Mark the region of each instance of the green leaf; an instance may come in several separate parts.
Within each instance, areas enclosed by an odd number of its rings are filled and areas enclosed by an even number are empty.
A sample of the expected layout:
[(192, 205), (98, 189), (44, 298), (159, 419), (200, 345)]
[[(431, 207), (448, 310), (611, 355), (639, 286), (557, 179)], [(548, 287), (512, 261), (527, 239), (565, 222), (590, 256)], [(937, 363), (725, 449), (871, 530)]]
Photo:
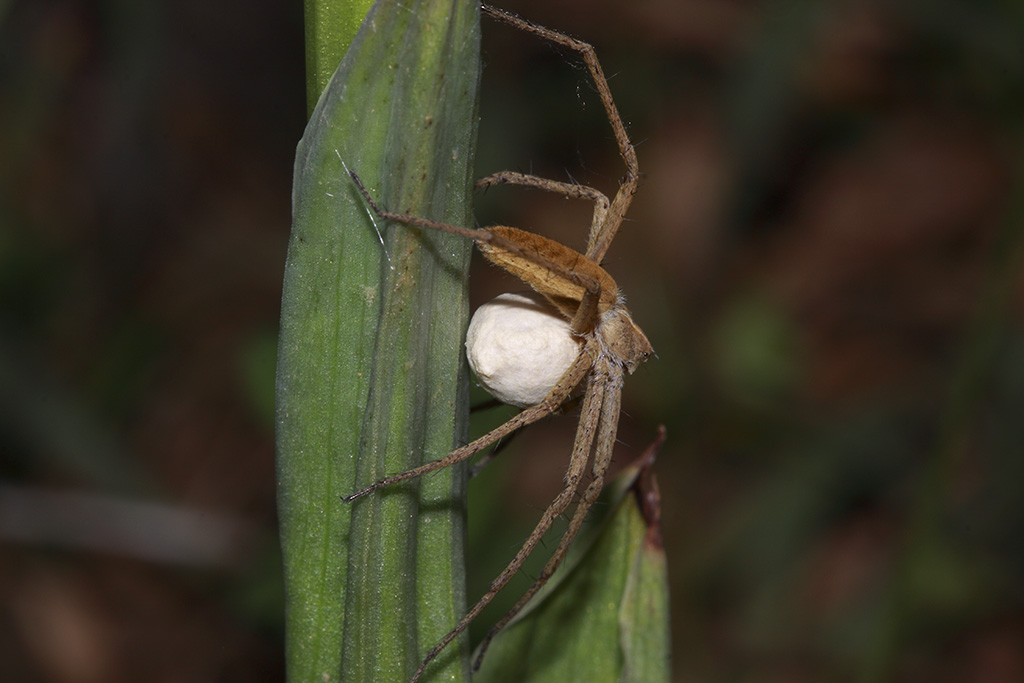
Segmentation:
[[(457, 467), (393, 487), (347, 505), (340, 498), (384, 476), (445, 455), (465, 437), (468, 383), (462, 348), (467, 316), (466, 272), (472, 245), (461, 238), (373, 220), (344, 167), (354, 170), (385, 208), (469, 226), (479, 67), (479, 8), (473, 0), (420, 0), (399, 3), (380, 1), (372, 8), (339, 68), (322, 94), (296, 152), (293, 193), (293, 222), (285, 274), (278, 356), (276, 409), (279, 506), (287, 597), (286, 632), (288, 678), (292, 681), (401, 681), (409, 678), (426, 652), (464, 615), (464, 473)], [(440, 655), (427, 674), (448, 680), (468, 680), (464, 638)]]
[(565, 563), (517, 620), (495, 638), (474, 680), (489, 683), (586, 681), (590, 683), (610, 682), (657, 683), (670, 681), (668, 598), (666, 562), (656, 521), (656, 491), (653, 506), (644, 513), (635, 494), (643, 471), (636, 466), (627, 470), (611, 483), (601, 502), (611, 512), (599, 526), (596, 539), (578, 539), (576, 555)]
[(309, 111), (313, 110), (321, 93), (350, 45), (372, 4), (372, 0), (304, 0), (304, 16), (306, 51), (307, 94)]

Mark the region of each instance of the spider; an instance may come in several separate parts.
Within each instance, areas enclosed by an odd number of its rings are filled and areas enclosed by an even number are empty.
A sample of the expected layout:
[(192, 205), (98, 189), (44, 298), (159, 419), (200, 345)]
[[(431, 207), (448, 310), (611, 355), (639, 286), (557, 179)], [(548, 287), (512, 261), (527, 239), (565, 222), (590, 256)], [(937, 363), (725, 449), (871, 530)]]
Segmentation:
[[(529, 406), (494, 430), (438, 460), (387, 477), (344, 498), (347, 503), (390, 485), (462, 462), (519, 429), (553, 413), (582, 394), (579, 423), (563, 489), (550, 504), (519, 551), (481, 597), (447, 635), (428, 652), (411, 680), (416, 683), (432, 660), (455, 639), (514, 576), (554, 522), (580, 496), (564, 534), (539, 576), (505, 616), (492, 626), (480, 646), (473, 666), (476, 671), (491, 640), (522, 610), (560, 565), (589, 511), (603, 489), (617, 432), (624, 378), (654, 353), (649, 341), (634, 322), (612, 277), (600, 266), (636, 192), (639, 178), (637, 158), (612, 98), (606, 78), (591, 45), (523, 19), (504, 10), (482, 4), (482, 11), (491, 17), (578, 53), (587, 67), (612, 128), (627, 173), (612, 201), (594, 188), (513, 172), (500, 172), (476, 182), (477, 189), (500, 183), (532, 187), (594, 202), (594, 211), (586, 251), (582, 254), (549, 238), (511, 227), (500, 226), (471, 229), (389, 211), (379, 206), (354, 171), (349, 173), (368, 205), (379, 218), (460, 235), (474, 241), (485, 258), (522, 280), (545, 299), (567, 322), (580, 350), (541, 401)], [(592, 461), (590, 482), (583, 488), (588, 463)]]

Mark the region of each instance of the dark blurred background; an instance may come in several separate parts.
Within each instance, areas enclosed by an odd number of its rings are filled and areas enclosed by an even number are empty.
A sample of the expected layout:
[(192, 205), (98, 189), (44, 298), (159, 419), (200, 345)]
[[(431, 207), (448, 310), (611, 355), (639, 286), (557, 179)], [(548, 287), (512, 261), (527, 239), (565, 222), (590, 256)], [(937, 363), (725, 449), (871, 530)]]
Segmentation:
[[(606, 263), (659, 354), (629, 381), (616, 461), (621, 466), (640, 453), (663, 422), (670, 436), (657, 464), (672, 585), (674, 671), (678, 681), (1024, 681), (1024, 281), (1021, 271), (1024, 213), (1024, 9), (1013, 2), (653, 0), (631, 2), (509, 0), (501, 6), (594, 43), (638, 151), (644, 183)], [(272, 413), (276, 328), (289, 213), (292, 156), (306, 119), (300, 3), (14, 0), (0, 3), (0, 657), (0, 681), (280, 681), (283, 669), (280, 569), (276, 535)], [(576, 61), (529, 36), (485, 22), (479, 175), (510, 168), (614, 190), (623, 172), (596, 94)], [(533, 428), (477, 480), (472, 489), (471, 597), (478, 596), (558, 488), (573, 436), (572, 414)], [(587, 206), (535, 192), (495, 187), (478, 199), (478, 220), (533, 229), (580, 247), (589, 221)], [(473, 279), (475, 304), (514, 284), (481, 266)]]

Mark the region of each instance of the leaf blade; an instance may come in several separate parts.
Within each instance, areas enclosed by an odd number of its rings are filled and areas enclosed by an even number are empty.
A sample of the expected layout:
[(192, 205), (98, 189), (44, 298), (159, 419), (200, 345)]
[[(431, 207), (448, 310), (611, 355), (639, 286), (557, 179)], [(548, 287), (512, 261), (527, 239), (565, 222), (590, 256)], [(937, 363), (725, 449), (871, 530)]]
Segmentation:
[[(465, 433), (467, 378), (461, 348), (468, 306), (465, 290), (470, 243), (447, 235), (421, 235), (403, 226), (372, 221), (344, 166), (351, 166), (384, 204), (461, 225), (469, 225), (472, 149), (475, 143), (479, 42), (477, 5), (465, 0), (422, 0), (416, 3), (377, 2), (320, 100), (297, 150), (293, 196), (293, 222), (283, 296), (277, 387), (279, 501), (288, 598), (287, 639), (290, 680), (400, 680), (411, 675), (422, 653), (449, 629), (463, 612), (461, 472), (436, 473), (421, 485), (400, 486), (347, 507), (339, 498), (384, 475), (445, 454)], [(457, 680), (467, 667), (460, 657), (447, 657), (444, 672)]]
[[(510, 683), (523, 680), (533, 683), (553, 683), (568, 680), (584, 680), (596, 683), (622, 681), (656, 683), (669, 681), (668, 640), (668, 593), (664, 554), (660, 546), (650, 544), (651, 528), (632, 493), (642, 471), (631, 467), (610, 484), (604, 500), (612, 508), (591, 546), (563, 566), (517, 620), (495, 638), (474, 680), (486, 683)], [(643, 661), (649, 657), (660, 657), (660, 661)]]

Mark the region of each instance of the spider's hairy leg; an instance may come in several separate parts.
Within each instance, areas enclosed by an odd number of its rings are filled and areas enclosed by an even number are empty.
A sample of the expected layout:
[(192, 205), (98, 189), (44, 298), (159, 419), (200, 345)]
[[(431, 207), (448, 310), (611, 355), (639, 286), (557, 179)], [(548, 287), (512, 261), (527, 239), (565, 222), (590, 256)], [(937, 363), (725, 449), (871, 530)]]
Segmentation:
[[(605, 477), (611, 462), (621, 406), (621, 395), (623, 380), (623, 369), (601, 357), (595, 366), (591, 381), (596, 387), (588, 390), (588, 396), (591, 391), (599, 395), (600, 411), (592, 419), (598, 422), (595, 436), (591, 437), (595, 444), (592, 471), (593, 478), (585, 490), (558, 545), (538, 577), (512, 608), (490, 629), (479, 647), (473, 670), (478, 670), (491, 641), (526, 605), (547, 582), (561, 564), (580, 529), (590, 509), (603, 490)], [(577, 438), (584, 431), (582, 416)]]
[(554, 409), (543, 403), (524, 410), (506, 422), (485, 435), (466, 445), (454, 450), (444, 457), (409, 470), (385, 477), (362, 489), (342, 498), (343, 502), (348, 503), (365, 496), (379, 489), (441, 469), (454, 465), (467, 459), (508, 434), (524, 426), (535, 422), (552, 413)]
[(510, 171), (502, 171), (480, 179), (475, 184), (475, 189), (483, 189), (498, 184), (507, 184), (531, 187), (557, 193), (571, 199), (588, 199), (594, 203), (594, 207), (590, 232), (594, 233), (604, 222), (610, 205), (608, 198), (598, 190), (588, 186), (572, 183), (567, 183), (531, 175)]
[(585, 290), (576, 313), (570, 323), (571, 329), (578, 334), (583, 334), (591, 331), (596, 327), (598, 320), (598, 305), (600, 302), (601, 292), (599, 288), (597, 291)]
[[(574, 286), (593, 291), (600, 289), (600, 274), (613, 284), (614, 280), (595, 264), (590, 272), (585, 273), (572, 264), (584, 257), (559, 243), (529, 232), (503, 226), (489, 228), (471, 229), (387, 210), (379, 206), (355, 172), (348, 170), (349, 174), (366, 202), (377, 216), (384, 219), (459, 235), (474, 241), (484, 256), (500, 267), (519, 278), (541, 293), (547, 295), (538, 285), (555, 280), (565, 281)], [(546, 256), (537, 245), (549, 245), (548, 251), (554, 248), (555, 258), (562, 257), (561, 261)], [(568, 262), (564, 261), (566, 252), (571, 255)]]
[(391, 220), (407, 224), (455, 234), (471, 239), (478, 242), (485, 238), (484, 231), (465, 228), (407, 214), (401, 214), (381, 208), (373, 198), (358, 175), (353, 170), (348, 170), (349, 175), (356, 185), (360, 193), (376, 215), (385, 220)]
[(587, 43), (523, 19), (512, 13), (483, 3), (480, 9), (493, 18), (577, 52), (587, 66), (613, 131), (620, 154), (626, 166), (626, 175), (613, 200), (603, 223), (591, 231), (586, 255), (597, 263), (602, 261), (620, 225), (637, 190), (639, 181), (639, 168), (636, 155), (614, 101), (607, 81), (593, 47)]
[[(564, 481), (564, 488), (547, 508), (536, 526), (515, 556), (506, 567), (492, 582), (488, 590), (467, 613), (463, 619), (433, 648), (428, 652), (410, 683), (415, 683), (432, 660), (461, 633), (466, 629), (471, 622), (493, 599), (521, 568), (553, 523), (571, 503), (579, 487), (597, 435), (596, 427), (601, 419), (604, 395), (604, 378), (596, 383), (591, 377), (581, 408), (581, 416), (569, 465)], [(586, 349), (580, 356), (590, 358)], [(593, 482), (587, 490), (593, 487)]]
[(568, 399), (572, 391), (589, 373), (592, 363), (590, 355), (584, 350), (577, 358), (552, 389), (547, 398), (537, 405), (526, 409), (490, 432), (468, 444), (454, 450), (445, 457), (406, 471), (389, 476), (343, 498), (343, 502), (351, 502), (374, 491), (402, 481), (418, 477), (433, 471), (453, 465), (463, 461), (505, 436), (554, 412)]

